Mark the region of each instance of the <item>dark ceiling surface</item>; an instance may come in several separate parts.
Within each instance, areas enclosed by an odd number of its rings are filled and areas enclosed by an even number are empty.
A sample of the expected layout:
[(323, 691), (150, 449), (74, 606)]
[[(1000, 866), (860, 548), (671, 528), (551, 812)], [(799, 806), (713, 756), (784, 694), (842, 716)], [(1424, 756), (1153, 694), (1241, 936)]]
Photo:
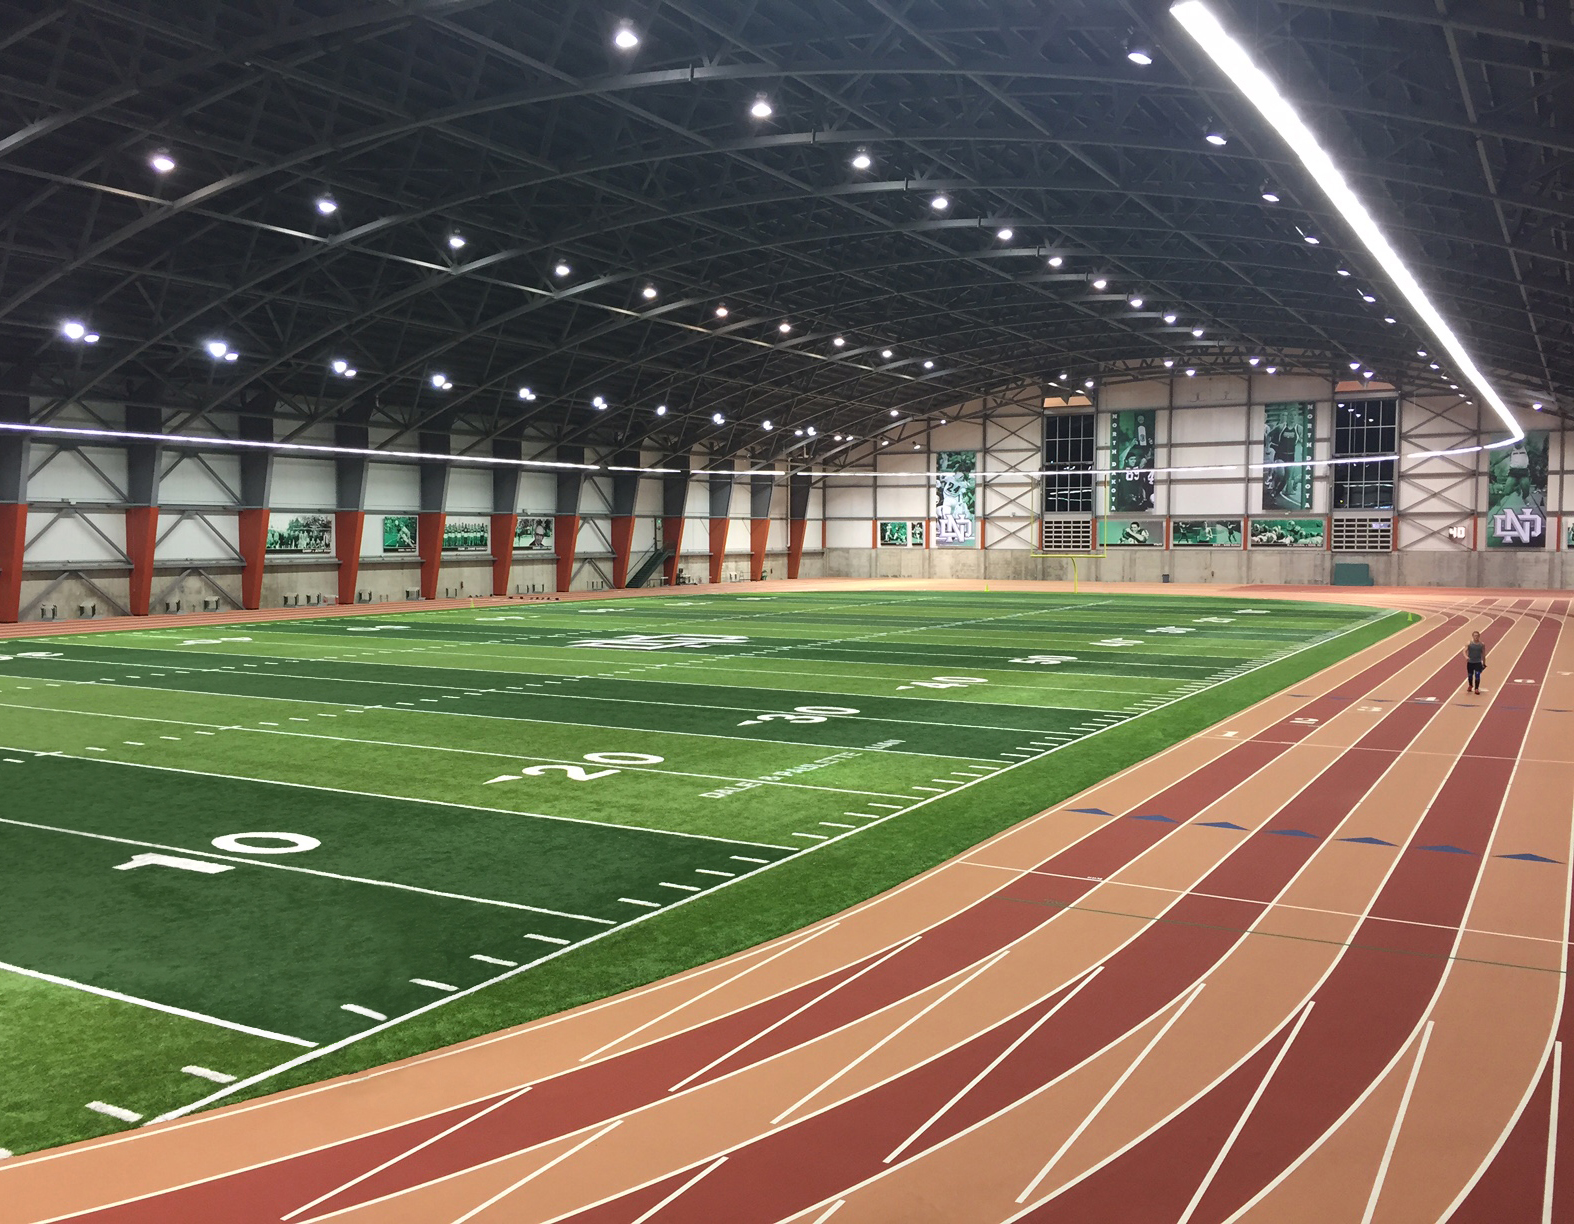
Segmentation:
[[(1283, 145), (1186, 37), (1162, 4), (1139, 0), (305, 0), (6, 0), (0, 16), (0, 360), (55, 412), (66, 398), (160, 403), (180, 418), (239, 409), (305, 423), (338, 417), (552, 440), (778, 457), (814, 446), (793, 430), (860, 432), (1012, 387), (1197, 369), (1243, 371), (1248, 357), (1326, 375), (1351, 363), (1414, 387), (1458, 381), (1409, 310)], [(1574, 214), (1574, 19), (1569, 0), (1235, 0), (1215, 6), (1297, 103), (1487, 374), (1514, 405), (1574, 397), (1570, 216)], [(94, 345), (61, 336), (66, 319), (102, 336)], [(216, 361), (204, 347), (217, 338), (240, 356)], [(1148, 67), (1127, 59), (1135, 42), (1153, 49)], [(149, 162), (161, 150), (177, 164), (162, 175)], [(639, 45), (614, 46), (624, 22)]]

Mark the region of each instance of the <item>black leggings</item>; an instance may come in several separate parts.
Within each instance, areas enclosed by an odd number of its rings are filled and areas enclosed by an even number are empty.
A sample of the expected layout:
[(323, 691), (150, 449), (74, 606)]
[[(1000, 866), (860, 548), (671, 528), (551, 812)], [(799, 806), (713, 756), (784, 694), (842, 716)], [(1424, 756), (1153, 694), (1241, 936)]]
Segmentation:
[(1466, 665), (1467, 671), (1467, 686), (1478, 689), (1481, 675), (1485, 665), (1473, 663), (1467, 661)]

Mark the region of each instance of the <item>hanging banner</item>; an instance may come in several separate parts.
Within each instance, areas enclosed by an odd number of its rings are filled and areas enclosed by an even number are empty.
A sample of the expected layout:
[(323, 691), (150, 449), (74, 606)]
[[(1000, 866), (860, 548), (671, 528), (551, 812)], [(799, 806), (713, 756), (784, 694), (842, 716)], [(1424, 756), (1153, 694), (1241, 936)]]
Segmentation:
[(943, 451), (936, 454), (935, 517), (935, 545), (939, 547), (977, 547), (977, 451)]
[(1240, 519), (1215, 520), (1178, 520), (1171, 520), (1171, 546), (1176, 548), (1185, 547), (1205, 547), (1240, 548), (1242, 541), (1242, 523)]
[(269, 518), (265, 549), (269, 555), (293, 555), (326, 554), (333, 552), (333, 517), (325, 514), (303, 514), (295, 515), (272, 513)]
[(1156, 413), (1152, 410), (1112, 412), (1110, 449), (1111, 467), (1115, 469), (1110, 478), (1110, 512), (1115, 513), (1153, 510), (1155, 506), (1155, 481), (1154, 472), (1156, 429)]
[(912, 520), (908, 521), (879, 521), (878, 526), (878, 543), (880, 547), (912, 547), (921, 548), (925, 547), (926, 524), (925, 520)]
[(1165, 524), (1162, 518), (1140, 519), (1120, 519), (1108, 518), (1099, 521), (1099, 544), (1112, 547), (1163, 547), (1165, 540)]
[[(1266, 404), (1263, 446), (1265, 464), (1307, 464), (1313, 458), (1314, 422), (1314, 405), (1309, 402), (1283, 402)], [(1262, 488), (1262, 507), (1264, 511), (1306, 511), (1312, 508), (1312, 469), (1308, 466), (1264, 467)]]
[(417, 518), (412, 515), (399, 516), (389, 515), (383, 517), (383, 544), (382, 551), (386, 554), (413, 554), (417, 552)]
[(1490, 453), (1487, 538), (1488, 548), (1544, 548), (1547, 537), (1546, 507), (1548, 472), (1548, 434), (1545, 430), (1528, 433), (1523, 442)]
[(1326, 519), (1318, 518), (1296, 519), (1253, 519), (1250, 524), (1249, 541), (1251, 549), (1278, 548), (1327, 549)]
[(471, 520), (450, 518), (445, 521), (442, 547), (444, 552), (487, 552), (490, 546), (489, 529), (490, 525), (487, 519)]
[(548, 552), (552, 551), (554, 522), (552, 517), (532, 517), (520, 516), (516, 522), (514, 541), (515, 551), (531, 551)]

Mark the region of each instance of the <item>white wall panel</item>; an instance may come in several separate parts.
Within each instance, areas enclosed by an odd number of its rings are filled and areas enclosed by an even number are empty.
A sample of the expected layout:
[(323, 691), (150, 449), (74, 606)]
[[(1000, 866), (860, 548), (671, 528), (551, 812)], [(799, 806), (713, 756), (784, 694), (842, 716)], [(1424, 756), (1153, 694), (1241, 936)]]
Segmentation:
[(51, 522), (54, 513), (34, 509), (29, 516), (25, 564), (30, 567), (59, 565), (64, 566), (90, 565), (94, 563), (124, 566), (125, 522), (122, 512), (94, 512), (68, 513)]
[(556, 511), (556, 477), (553, 472), (534, 469), (523, 469), (520, 474), (518, 494), (518, 512), (534, 516), (551, 515)]
[(419, 508), (419, 468), (416, 464), (372, 463), (368, 466), (366, 497), (366, 509), (399, 514), (416, 512)]
[[(335, 465), (332, 460), (298, 458), (281, 456), (274, 459), (272, 476), (271, 507), (282, 510), (333, 510), (336, 500)], [(235, 479), (239, 483), (238, 465)]]
[(161, 515), (159, 525), (160, 540), (155, 551), (155, 563), (160, 566), (177, 566), (193, 561), (208, 561), (221, 559), (235, 564), (238, 545), (238, 518), (232, 513), (185, 517)]
[(456, 465), (450, 470), (445, 509), (450, 514), (461, 514), (469, 516), (489, 514), (492, 507), (492, 469), (462, 465)]
[(51, 501), (118, 502), (124, 494), (127, 477), (126, 450), (119, 448), (83, 447), (80, 454), (72, 450), (61, 450), (50, 457), (46, 444), (35, 443), (32, 452), (32, 464), (36, 471), (29, 477), (28, 496), (33, 501)]

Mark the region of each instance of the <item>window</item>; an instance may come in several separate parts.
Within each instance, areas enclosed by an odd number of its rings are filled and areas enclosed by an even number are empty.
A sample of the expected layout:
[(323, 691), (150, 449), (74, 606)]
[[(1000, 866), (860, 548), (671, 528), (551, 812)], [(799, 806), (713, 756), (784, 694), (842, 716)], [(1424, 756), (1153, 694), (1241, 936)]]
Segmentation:
[(1396, 465), (1398, 404), (1396, 398), (1338, 401), (1335, 405), (1333, 457), (1337, 459), (1373, 457), (1372, 462), (1338, 463), (1333, 468), (1333, 509), (1393, 509)]
[(1091, 513), (1093, 509), (1094, 482), (1092, 472), (1095, 456), (1094, 413), (1047, 415), (1045, 421), (1044, 470), (1049, 473), (1044, 479), (1044, 513)]

